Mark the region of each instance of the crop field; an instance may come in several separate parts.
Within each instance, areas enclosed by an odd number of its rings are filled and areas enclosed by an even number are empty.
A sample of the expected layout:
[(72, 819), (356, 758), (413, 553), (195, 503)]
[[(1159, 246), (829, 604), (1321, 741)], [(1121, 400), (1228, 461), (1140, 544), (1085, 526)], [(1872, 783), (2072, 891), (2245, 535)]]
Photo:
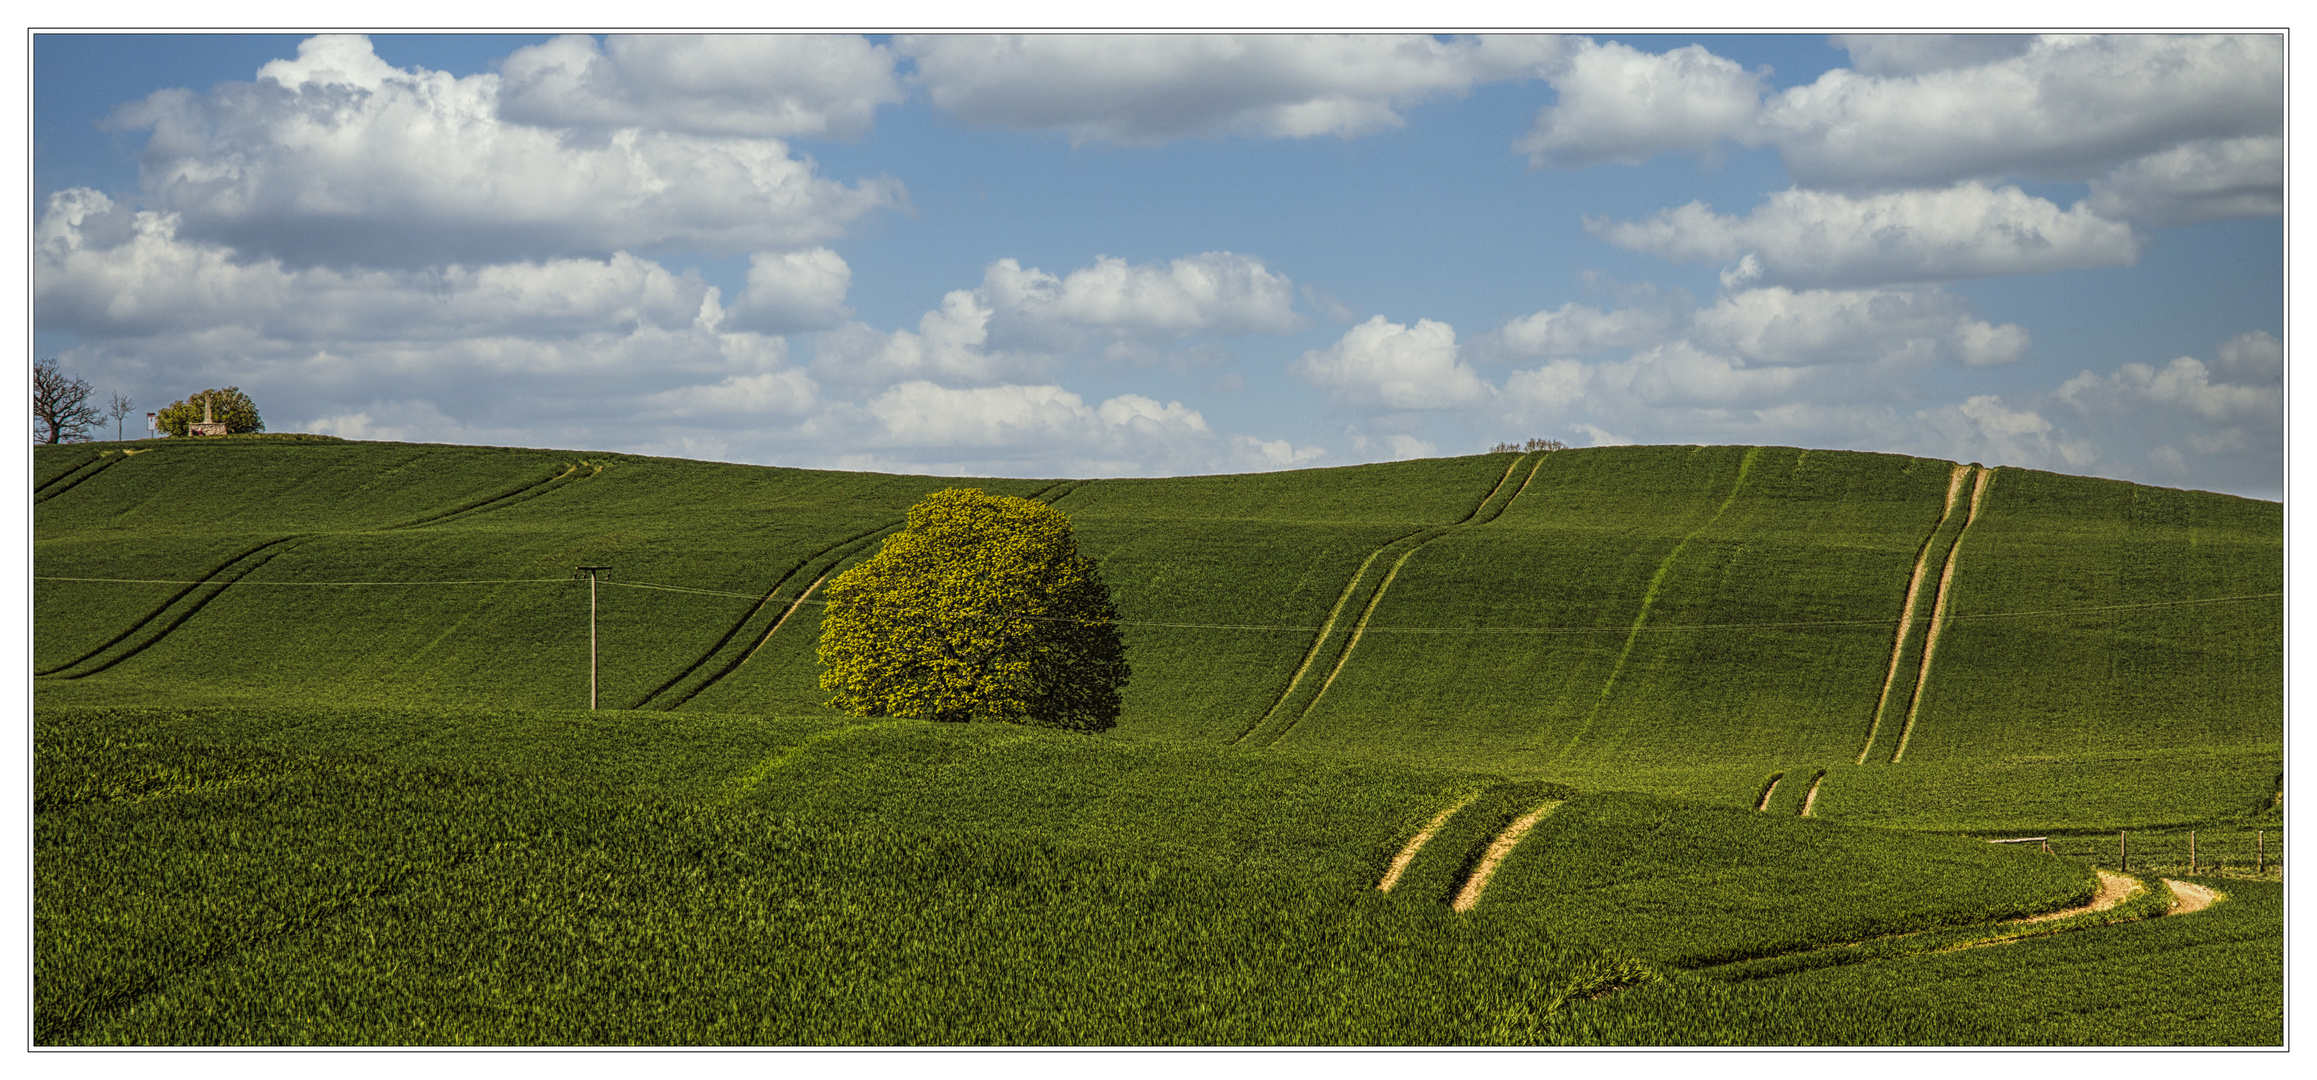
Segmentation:
[[(1238, 476), (1134, 480), (961, 479), (819, 472), (577, 452), (350, 442), (159, 440), (35, 451), (35, 1038), (39, 1043), (811, 1044), (2272, 1043), (2282, 1041), (2283, 550), (2281, 506), (2225, 496), (1909, 457), (1771, 447), (1612, 447)], [(841, 716), (817, 685), (818, 589), (893, 533), (916, 498), (953, 485), (1045, 500), (1065, 512), (1114, 593), (1133, 671), (1118, 728), (1100, 735)], [(2092, 903), (2126, 833), (2137, 900), (1984, 949), (2019, 918)], [(2227, 899), (2186, 915), (2160, 878), (2208, 883)], [(584, 565), (594, 565), (599, 712), (588, 707), (590, 611)]]

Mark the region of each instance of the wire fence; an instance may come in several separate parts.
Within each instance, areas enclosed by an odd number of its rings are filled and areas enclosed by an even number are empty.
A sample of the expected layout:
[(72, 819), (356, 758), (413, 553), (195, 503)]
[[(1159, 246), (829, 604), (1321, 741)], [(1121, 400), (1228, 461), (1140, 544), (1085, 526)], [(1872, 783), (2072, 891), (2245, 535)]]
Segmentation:
[(2013, 844), (2062, 857), (2080, 858), (2100, 867), (2132, 873), (2185, 873), (2236, 876), (2278, 876), (2283, 872), (2285, 849), (2282, 827), (2231, 827), (2188, 830), (2123, 830), (2114, 833), (2035, 836), (1996, 839), (1989, 842)]
[[(1636, 628), (1625, 626), (1368, 626), (1364, 633), (1443, 635), (1470, 634), (1563, 635), (1785, 630), (1895, 626), (1897, 617), (1833, 620), (1664, 624)], [(230, 582), (49, 576), (34, 576), (34, 581), (174, 585), (186, 586), (212, 584), (227, 588), (278, 587), (414, 587), (525, 584), (561, 584), (584, 579), (560, 578), (341, 582), (255, 581), (241, 579)], [(2056, 618), (2132, 610), (2203, 606), (2280, 599), (2282, 592), (2023, 611), (1950, 614), (1949, 620), (1983, 620), (2024, 618)], [(770, 596), (665, 584), (606, 580), (599, 581), (602, 586), (776, 603), (829, 604), (827, 599)], [(1272, 624), (1204, 624), (1121, 619), (1109, 621), (1120, 627), (1317, 633), (1322, 627)], [(1084, 618), (1062, 618), (992, 611), (981, 614), (1037, 621), (1084, 623)]]

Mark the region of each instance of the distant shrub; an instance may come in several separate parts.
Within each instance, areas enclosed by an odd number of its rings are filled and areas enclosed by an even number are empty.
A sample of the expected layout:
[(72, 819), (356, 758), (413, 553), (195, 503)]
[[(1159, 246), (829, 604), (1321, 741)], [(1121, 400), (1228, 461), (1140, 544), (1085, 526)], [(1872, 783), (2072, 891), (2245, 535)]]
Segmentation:
[(1556, 439), (1530, 438), (1523, 444), (1508, 442), (1501, 442), (1490, 448), (1489, 453), (1518, 453), (1544, 451), (1554, 451), (1566, 449), (1565, 444)]
[(265, 425), (253, 401), (235, 386), (198, 391), (162, 409), (155, 417), (156, 427), (172, 436), (186, 437), (190, 424), (203, 421), (205, 397), (217, 422), (225, 424), (230, 434), (264, 432)]

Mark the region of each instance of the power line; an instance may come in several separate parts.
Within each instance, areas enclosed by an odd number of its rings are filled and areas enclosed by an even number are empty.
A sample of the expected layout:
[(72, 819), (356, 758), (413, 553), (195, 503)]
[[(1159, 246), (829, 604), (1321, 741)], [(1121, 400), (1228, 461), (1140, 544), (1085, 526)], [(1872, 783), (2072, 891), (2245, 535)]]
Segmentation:
[[(417, 586), (552, 583), (565, 583), (573, 579), (563, 577), (546, 579), (487, 579), (436, 581), (368, 582), (237, 581), (228, 583), (238, 587), (261, 587), (270, 586), (293, 587)], [(49, 576), (34, 576), (33, 581), (50, 581), (184, 585), (197, 585), (214, 583), (206, 580), (130, 579)]]
[[(2222, 604), (2283, 598), (2283, 592), (2055, 609), (1948, 615), (1949, 620), (1973, 620), (2078, 615), (2115, 611)], [(1897, 617), (1873, 619), (1697, 624), (1644, 626), (1641, 633), (1674, 633), (1711, 630), (1762, 630), (1893, 626)], [(1437, 634), (1535, 634), (1540, 635), (1628, 633), (1630, 626), (1598, 627), (1451, 627), (1369, 626), (1366, 633)], [(229, 587), (276, 586), (319, 587), (411, 586), (505, 584), (565, 584), (572, 578), (492, 579), (447, 581), (339, 582), (234, 581)], [(1116, 620), (1111, 624), (1124, 627), (1316, 633), (1321, 627), (1265, 624), (1203, 624), (1149, 621)], [(774, 603), (783, 601), (782, 597), (660, 584), (604, 580), (602, 585)], [(199, 581), (36, 576), (33, 580), (48, 581), (193, 585), (210, 583)], [(1083, 623), (1087, 620), (1022, 615), (1010, 617), (1039, 621)], [(830, 600), (785, 598), (790, 602), (825, 606)]]

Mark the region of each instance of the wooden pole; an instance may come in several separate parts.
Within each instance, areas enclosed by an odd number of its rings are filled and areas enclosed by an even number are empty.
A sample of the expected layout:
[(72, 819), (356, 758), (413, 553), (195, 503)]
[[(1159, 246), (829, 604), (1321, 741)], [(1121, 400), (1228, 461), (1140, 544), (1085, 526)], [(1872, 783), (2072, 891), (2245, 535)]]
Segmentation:
[(582, 566), (577, 569), (588, 574), (590, 585), (590, 711), (597, 709), (598, 700), (597, 625), (597, 572), (612, 569), (607, 565), (595, 566)]
[(598, 671), (597, 658), (597, 586), (595, 573), (590, 572), (590, 711), (597, 710)]

